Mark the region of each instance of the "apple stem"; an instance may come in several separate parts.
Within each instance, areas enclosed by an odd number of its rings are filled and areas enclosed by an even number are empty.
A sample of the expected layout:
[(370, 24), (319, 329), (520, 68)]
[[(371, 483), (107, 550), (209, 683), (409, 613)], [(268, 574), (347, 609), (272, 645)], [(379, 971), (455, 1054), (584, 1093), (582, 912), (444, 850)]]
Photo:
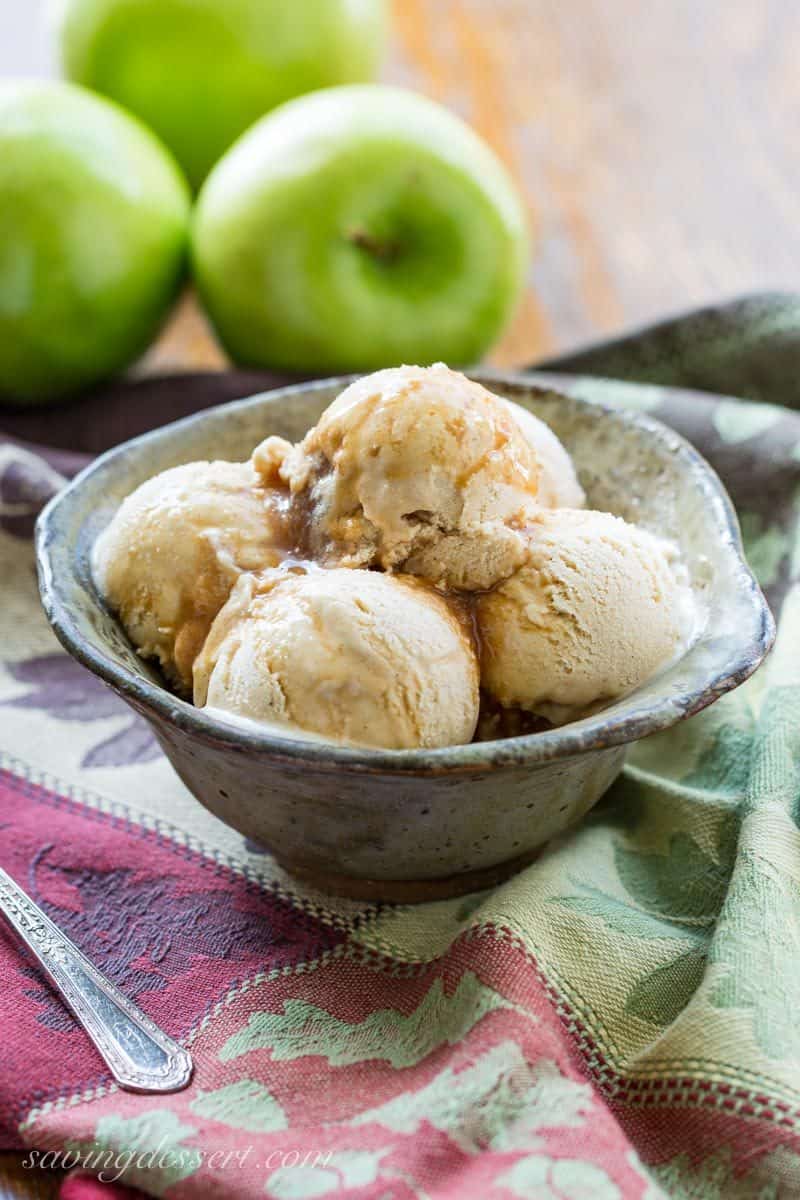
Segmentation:
[(363, 228), (354, 228), (347, 233), (347, 240), (356, 247), (364, 250), (379, 260), (386, 262), (391, 262), (397, 257), (399, 250), (397, 243), (390, 240), (383, 240), (371, 234)]

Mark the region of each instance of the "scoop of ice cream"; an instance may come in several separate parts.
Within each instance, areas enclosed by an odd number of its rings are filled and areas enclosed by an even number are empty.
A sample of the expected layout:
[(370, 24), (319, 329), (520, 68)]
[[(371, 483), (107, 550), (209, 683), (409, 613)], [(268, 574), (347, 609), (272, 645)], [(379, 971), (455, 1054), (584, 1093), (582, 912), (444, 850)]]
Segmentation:
[(516, 706), (545, 717), (558, 724), (599, 703), (630, 692), (679, 653), (692, 633), (694, 606), (686, 572), (671, 544), (608, 513), (564, 509), (541, 512), (526, 530), (526, 563), (494, 590), (477, 598), (476, 616), (481, 646), (482, 682), (489, 694), (505, 706)]
[[(440, 364), (430, 368), (404, 367), (381, 371), (356, 381), (335, 400), (284, 463), (282, 475), (308, 513), (311, 552), (330, 562), (395, 569), (446, 534), (467, 534), (487, 524), (520, 522), (536, 499), (539, 474), (538, 457), (506, 403), (476, 383)], [(485, 587), (485, 580), (476, 583), (462, 563), (459, 587)], [(423, 559), (417, 559), (416, 572), (426, 573)]]
[(453, 533), (442, 533), (422, 544), (405, 560), (403, 570), (409, 574), (423, 578), (440, 588), (465, 591), (487, 590), (510, 575), (525, 561), (527, 550), (526, 540), (521, 531), (500, 521), (487, 521)]
[(546, 508), (582, 508), (586, 500), (585, 494), (579, 482), (571, 457), (555, 433), (547, 424), (521, 405), (509, 400), (504, 400), (526, 439), (534, 451), (539, 463), (539, 473), (537, 503)]
[[(403, 569), (407, 572), (427, 578), (438, 586), (461, 590), (486, 590), (512, 574), (526, 559), (526, 541), (520, 532), (518, 515), (514, 521), (486, 520), (454, 532), (442, 533), (422, 544), (406, 558)], [(539, 469), (536, 504), (548, 508), (581, 508), (585, 503), (585, 495), (568, 452), (549, 426), (520, 405), (504, 398), (496, 397), (509, 410), (537, 458)]]
[(406, 578), (367, 571), (309, 566), (242, 577), (215, 622), (194, 667), (194, 703), (237, 716), (282, 727), (284, 734), (302, 736), (301, 730), (332, 741), (389, 748), (435, 747), (471, 741), (478, 714), (478, 664), (469, 633), (443, 597), (425, 585)]
[(126, 498), (94, 545), (92, 559), (95, 582), (111, 608), (115, 610), (134, 645), (143, 656), (157, 659), (171, 682), (182, 691), (191, 691), (193, 663), (213, 620), (242, 572), (277, 565), (283, 555), (285, 494), (265, 485), (264, 476), (250, 463), (218, 461), (191, 463), (168, 470), (146, 481)]

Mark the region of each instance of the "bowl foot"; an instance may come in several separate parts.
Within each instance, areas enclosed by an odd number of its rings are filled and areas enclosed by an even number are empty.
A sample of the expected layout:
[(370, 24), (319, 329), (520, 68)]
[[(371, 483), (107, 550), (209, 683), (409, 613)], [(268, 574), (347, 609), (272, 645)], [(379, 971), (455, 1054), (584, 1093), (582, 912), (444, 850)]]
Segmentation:
[(359, 900), (406, 904), (447, 899), (486, 889), (501, 883), (535, 860), (545, 847), (540, 847), (490, 867), (456, 874), (441, 878), (414, 880), (389, 880), (354, 877), (330, 872), (276, 858), (281, 867), (298, 880), (328, 894)]

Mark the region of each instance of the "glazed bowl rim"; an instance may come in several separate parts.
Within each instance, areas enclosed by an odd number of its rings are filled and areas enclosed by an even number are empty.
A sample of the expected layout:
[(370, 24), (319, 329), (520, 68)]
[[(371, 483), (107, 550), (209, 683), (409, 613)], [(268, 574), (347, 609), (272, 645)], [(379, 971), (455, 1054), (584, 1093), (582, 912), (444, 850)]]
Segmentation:
[[(596, 413), (606, 413), (645, 432), (652, 440), (667, 440), (686, 472), (699, 474), (726, 552), (733, 556), (736, 582), (741, 594), (747, 598), (753, 618), (746, 638), (732, 642), (727, 662), (700, 684), (680, 693), (669, 692), (638, 714), (626, 710), (636, 702), (637, 691), (615, 702), (613, 707), (551, 730), (501, 739), (429, 749), (401, 750), (351, 747), (287, 737), (220, 720), (115, 661), (82, 636), (52, 568), (51, 547), (59, 537), (59, 518), (76, 504), (87, 482), (111, 463), (162, 439), (165, 434), (199, 424), (220, 412), (255, 408), (297, 395), (348, 385), (358, 374), (292, 384), (205, 409), (128, 440), (99, 455), (46, 504), (36, 524), (36, 555), (40, 592), (45, 613), (59, 641), (69, 653), (136, 708), (205, 743), (291, 765), (368, 774), (424, 775), (477, 774), (494, 768), (534, 766), (624, 744), (660, 731), (697, 712), (740, 684), (755, 671), (771, 647), (775, 636), (775, 623), (753, 574), (745, 562), (738, 520), (730, 498), (715, 471), (688, 441), (651, 415), (569, 395), (570, 402)], [(558, 376), (550, 372), (523, 374), (484, 369), (467, 372), (479, 381), (548, 394), (579, 382), (579, 376)], [(692, 655), (696, 647), (690, 647), (681, 661)]]

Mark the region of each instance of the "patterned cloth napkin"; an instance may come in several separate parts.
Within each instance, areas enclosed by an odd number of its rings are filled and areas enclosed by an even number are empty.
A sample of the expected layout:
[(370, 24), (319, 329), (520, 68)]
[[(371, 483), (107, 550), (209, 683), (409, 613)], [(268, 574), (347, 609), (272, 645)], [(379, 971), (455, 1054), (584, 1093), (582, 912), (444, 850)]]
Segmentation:
[[(0, 861), (95, 962), (168, 1031), (191, 1046), (197, 1069), (189, 1089), (160, 1099), (117, 1091), (87, 1040), (13, 941), (0, 933), (0, 1133), (4, 1147), (69, 1151), (65, 1159), (158, 1196), (474, 1200), (653, 1200), (661, 1196), (735, 1199), (800, 1195), (800, 813), (800, 417), (779, 404), (800, 405), (800, 301), (772, 295), (686, 318), (560, 364), (558, 368), (644, 379), (644, 385), (580, 377), (570, 386), (582, 395), (653, 413), (688, 436), (716, 466), (738, 506), (750, 559), (779, 619), (779, 641), (767, 665), (744, 686), (692, 720), (635, 746), (623, 775), (584, 824), (504, 886), (466, 898), (406, 908), (336, 901), (301, 887), (195, 803), (168, 767), (146, 725), (58, 647), (39, 608), (30, 536), (34, 513), (78, 461), (7, 441), (0, 457), (0, 646)], [(682, 390), (687, 384), (746, 396), (746, 400)]]

